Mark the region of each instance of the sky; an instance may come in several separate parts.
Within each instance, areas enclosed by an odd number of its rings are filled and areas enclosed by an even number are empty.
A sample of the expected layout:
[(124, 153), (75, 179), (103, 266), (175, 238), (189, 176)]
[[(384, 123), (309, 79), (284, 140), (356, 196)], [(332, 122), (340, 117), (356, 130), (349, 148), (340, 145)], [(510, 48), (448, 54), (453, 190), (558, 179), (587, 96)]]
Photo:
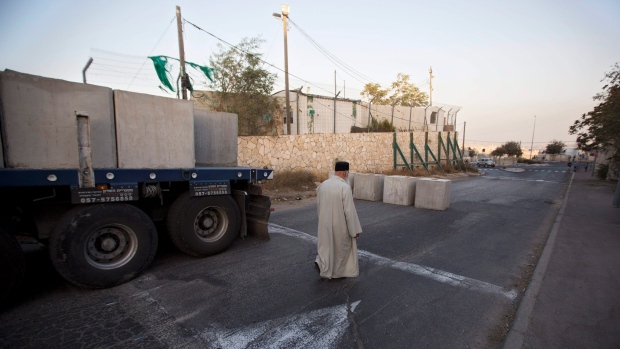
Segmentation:
[[(2, 0), (0, 7), (0, 68), (82, 83), (82, 70), (91, 56), (93, 61), (86, 74), (88, 83), (144, 93), (162, 94), (152, 65), (146, 57), (154, 55), (180, 57), (174, 7), (179, 5), (185, 22), (183, 31), (186, 60), (208, 66), (209, 57), (220, 50), (217, 43), (226, 46), (221, 40), (236, 45), (244, 38), (259, 37), (264, 40), (260, 50), (265, 61), (284, 70), (283, 22), (272, 15), (280, 12), (282, 4), (289, 5), (288, 56), (291, 89), (302, 87), (313, 94), (333, 96), (334, 88), (347, 98), (358, 99), (365, 83), (375, 82), (387, 87), (396, 79), (398, 73), (408, 74), (421, 91), (429, 92), (429, 67), (433, 70), (433, 104), (462, 108), (457, 115), (457, 130), (465, 133), (466, 144), (499, 144), (509, 141), (534, 142), (534, 149), (540, 149), (554, 139), (572, 143), (576, 137), (568, 134), (568, 128), (574, 121), (597, 104), (592, 98), (604, 85), (602, 78), (620, 58), (620, 0), (574, 1), (570, 0), (470, 1), (326, 1), (322, 0), (238, 1), (155, 0), (147, 1), (69, 1)], [(275, 92), (284, 88), (284, 72), (268, 67), (278, 74)], [(318, 48), (317, 44), (331, 55), (331, 60)], [(197, 82), (201, 77), (194, 73)]]

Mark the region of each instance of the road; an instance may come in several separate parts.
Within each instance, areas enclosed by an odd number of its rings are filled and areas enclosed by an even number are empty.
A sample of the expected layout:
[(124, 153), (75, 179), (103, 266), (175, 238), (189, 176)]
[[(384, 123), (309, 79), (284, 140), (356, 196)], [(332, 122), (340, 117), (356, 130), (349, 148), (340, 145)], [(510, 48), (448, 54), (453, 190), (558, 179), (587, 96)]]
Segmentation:
[(564, 164), (524, 166), (525, 172), (514, 173), (497, 169), (483, 169), (486, 175), (452, 181), (451, 206), (447, 211), (434, 211), (359, 200), (355, 202), (364, 233), (357, 242), (360, 253), (360, 276), (356, 279), (321, 280), (313, 266), (316, 250), (316, 207), (313, 198), (291, 205), (278, 205), (272, 215), (270, 229), (272, 241), (266, 242), (250, 238), (236, 241), (226, 253), (203, 259), (193, 259), (167, 247), (165, 239), (153, 265), (140, 277), (128, 283), (106, 290), (86, 290), (71, 286), (56, 275), (43, 251), (35, 249), (29, 256), (26, 289), (21, 299), (11, 308), (0, 314), (0, 347), (117, 348), (134, 347), (157, 348), (376, 348), (499, 347), (561, 203), (569, 177)]

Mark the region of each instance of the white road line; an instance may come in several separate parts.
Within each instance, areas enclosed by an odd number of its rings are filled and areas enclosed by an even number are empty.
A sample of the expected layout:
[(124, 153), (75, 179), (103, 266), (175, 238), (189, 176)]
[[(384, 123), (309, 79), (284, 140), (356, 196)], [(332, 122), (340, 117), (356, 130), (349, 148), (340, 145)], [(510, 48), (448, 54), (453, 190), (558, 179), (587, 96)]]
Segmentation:
[[(320, 309), (300, 314), (295, 314), (284, 318), (269, 320), (239, 328), (228, 329), (218, 324), (213, 325), (203, 331), (201, 337), (205, 342), (209, 343), (211, 348), (241, 349), (246, 348), (268, 348), (279, 349), (310, 348), (325, 349), (337, 347), (350, 324), (348, 316), (348, 304), (333, 307)], [(356, 301), (350, 305), (350, 311), (354, 312), (360, 301)]]
[(503, 180), (522, 181), (531, 182), (535, 182), (554, 183), (558, 184), (562, 182), (554, 181), (537, 180), (529, 179), (524, 179), (509, 177), (500, 176), (494, 177), (486, 177), (484, 176), (480, 178), (482, 178), (490, 180), (495, 180), (499, 179)]
[[(380, 265), (388, 266), (393, 268), (454, 286), (481, 292), (500, 295), (511, 300), (516, 298), (517, 292), (513, 290), (508, 290), (496, 285), (473, 279), (433, 268), (405, 262), (399, 262), (362, 250), (358, 250), (359, 256)], [(281, 234), (301, 239), (315, 245), (317, 244), (317, 238), (306, 233), (278, 225), (273, 223), (269, 223), (269, 232)]]

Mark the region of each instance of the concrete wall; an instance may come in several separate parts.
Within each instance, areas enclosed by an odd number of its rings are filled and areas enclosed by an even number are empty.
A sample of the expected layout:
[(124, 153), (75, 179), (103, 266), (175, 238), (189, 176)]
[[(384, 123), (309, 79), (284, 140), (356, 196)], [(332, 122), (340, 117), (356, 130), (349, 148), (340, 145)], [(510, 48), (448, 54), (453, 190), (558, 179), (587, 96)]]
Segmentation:
[[(379, 173), (393, 168), (393, 152), (392, 147), (393, 133), (351, 133), (347, 134), (318, 134), (283, 136), (238, 137), (238, 162), (239, 166), (269, 167), (278, 171), (289, 170), (302, 170), (311, 171), (318, 175), (332, 170), (336, 161), (349, 161), (351, 172), (372, 173)], [(409, 132), (397, 133), (397, 143), (409, 162)], [(444, 132), (428, 132), (429, 145), (437, 157), (438, 144), (437, 135), (441, 133), (444, 143), (448, 133)], [(425, 132), (413, 132), (414, 138), (414, 144), (424, 157)], [(420, 160), (416, 158), (414, 164), (420, 166)], [(398, 158), (398, 163), (402, 163), (402, 159)], [(449, 133), (453, 137), (455, 133)]]
[(117, 134), (118, 164), (120, 168), (191, 168), (195, 166), (195, 156), (193, 102), (124, 91), (114, 90), (114, 96)]
[(79, 168), (77, 130), (75, 111), (83, 111), (88, 113), (90, 121), (92, 153), (92, 162), (94, 167), (116, 167), (117, 162), (114, 123), (112, 90), (108, 88), (47, 78), (5, 70), (0, 75), (1, 122), (3, 151), (6, 168)]
[(195, 105), (194, 112), (194, 129), (196, 166), (237, 166), (238, 140), (237, 142), (238, 128), (238, 117), (236, 114), (197, 109), (198, 105)]

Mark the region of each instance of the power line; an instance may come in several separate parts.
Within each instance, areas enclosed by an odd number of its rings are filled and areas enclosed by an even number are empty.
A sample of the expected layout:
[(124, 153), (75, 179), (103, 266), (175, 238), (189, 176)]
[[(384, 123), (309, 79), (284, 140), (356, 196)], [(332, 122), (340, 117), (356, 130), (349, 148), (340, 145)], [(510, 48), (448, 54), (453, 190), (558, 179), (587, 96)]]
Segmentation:
[[(343, 61), (338, 58), (326, 49), (315, 40), (311, 37), (289, 17), (289, 21), (302, 35), (307, 40), (329, 60), (333, 63), (341, 68), (348, 74), (353, 78), (362, 83), (369, 82), (377, 83), (374, 80), (366, 76), (360, 72), (351, 67)], [(360, 80), (353, 75), (356, 75), (366, 81)]]
[[(280, 71), (286, 73), (284, 70), (272, 64), (267, 62), (260, 58), (259, 58), (257, 54), (248, 52), (241, 49), (233, 45), (211, 33), (201, 28), (190, 21), (184, 18), (185, 21), (199, 30), (204, 32), (218, 40), (228, 45), (232, 48), (236, 50), (245, 54), (255, 56), (259, 61)], [(308, 84), (316, 87), (330, 94), (333, 94), (329, 91), (311, 83), (295, 75), (288, 73), (289, 75), (294, 77)]]
[[(169, 29), (171, 25), (176, 17), (177, 16), (173, 16), (173, 17), (163, 34), (160, 37), (148, 55), (149, 56), (151, 56), (153, 52), (161, 41)], [(143, 62), (138, 71), (132, 80), (127, 87), (128, 88), (130, 87), (137, 76), (141, 71), (144, 66), (144, 64), (150, 59), (146, 58)]]

